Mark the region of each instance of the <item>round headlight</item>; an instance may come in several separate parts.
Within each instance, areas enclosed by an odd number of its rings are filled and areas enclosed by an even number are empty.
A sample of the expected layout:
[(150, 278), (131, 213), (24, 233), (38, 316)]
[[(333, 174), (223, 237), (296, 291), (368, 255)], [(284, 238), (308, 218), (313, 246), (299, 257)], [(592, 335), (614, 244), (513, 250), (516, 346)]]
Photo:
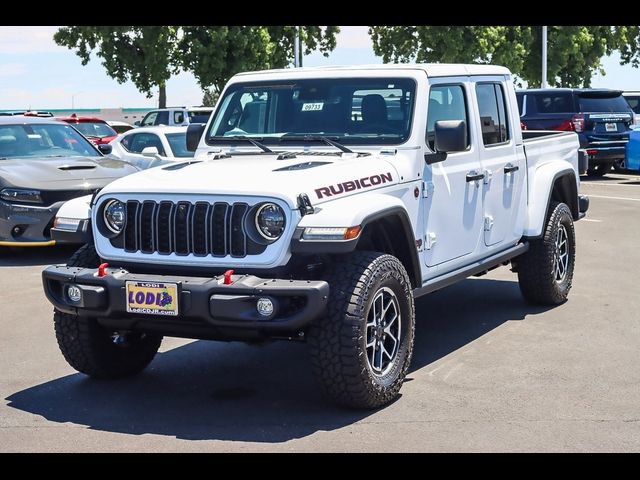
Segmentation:
[(258, 233), (267, 240), (273, 241), (279, 238), (284, 230), (285, 224), (285, 214), (283, 209), (279, 206), (273, 203), (265, 203), (257, 209), (255, 217), (255, 223)]
[(103, 210), (103, 216), (106, 227), (112, 232), (116, 234), (120, 233), (124, 227), (126, 216), (126, 204), (117, 200), (108, 201)]

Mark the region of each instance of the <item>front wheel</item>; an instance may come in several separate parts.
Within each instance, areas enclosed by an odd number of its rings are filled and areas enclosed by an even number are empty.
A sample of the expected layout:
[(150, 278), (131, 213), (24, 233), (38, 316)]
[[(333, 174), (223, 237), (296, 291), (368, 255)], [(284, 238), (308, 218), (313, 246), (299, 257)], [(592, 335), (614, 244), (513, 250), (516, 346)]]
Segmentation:
[(541, 238), (530, 241), (530, 248), (528, 252), (517, 259), (519, 285), (523, 295), (530, 303), (546, 305), (557, 305), (566, 301), (571, 288), (575, 262), (575, 233), (573, 219), (569, 208), (566, 204), (558, 202), (551, 202), (545, 227)]
[(390, 255), (374, 252), (356, 252), (344, 261), (336, 262), (329, 279), (330, 287), (330, 297), (327, 317), (315, 321), (309, 332), (310, 351), (315, 372), (327, 396), (337, 403), (347, 406), (361, 408), (376, 408), (391, 402), (398, 394), (408, 370), (412, 356), (415, 326), (414, 304), (411, 284), (405, 268), (398, 259)]
[[(59, 347), (66, 360), (73, 368), (94, 378), (109, 379), (131, 376), (141, 371), (152, 361), (162, 341), (162, 335), (131, 331), (113, 331), (100, 325), (95, 318), (78, 316), (55, 311), (54, 316), (55, 332)], [(90, 268), (97, 268), (101, 261), (93, 245), (83, 245), (68, 261), (67, 266)]]

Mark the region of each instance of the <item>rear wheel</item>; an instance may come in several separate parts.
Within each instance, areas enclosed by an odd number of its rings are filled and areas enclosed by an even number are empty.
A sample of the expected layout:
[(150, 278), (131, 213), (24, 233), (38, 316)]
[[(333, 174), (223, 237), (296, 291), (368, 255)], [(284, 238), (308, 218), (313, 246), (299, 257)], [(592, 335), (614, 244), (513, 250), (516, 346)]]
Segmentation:
[[(73, 368), (94, 378), (119, 378), (136, 374), (142, 370), (152, 361), (162, 341), (163, 336), (132, 331), (114, 331), (99, 325), (95, 318), (75, 315), (54, 311), (54, 323), (56, 336), (60, 350), (67, 361)], [(97, 268), (101, 261), (93, 245), (84, 245), (71, 257), (67, 265), (88, 268)]]
[(541, 238), (530, 241), (530, 248), (528, 252), (517, 259), (517, 265), (519, 284), (523, 296), (531, 303), (546, 305), (557, 305), (566, 301), (571, 288), (575, 262), (575, 234), (573, 220), (570, 209), (566, 204), (558, 202), (551, 202), (546, 225)]
[(593, 168), (587, 170), (587, 174), (593, 176), (597, 177), (601, 177), (605, 175), (611, 171), (614, 162), (607, 162), (605, 163), (601, 163), (595, 164)]

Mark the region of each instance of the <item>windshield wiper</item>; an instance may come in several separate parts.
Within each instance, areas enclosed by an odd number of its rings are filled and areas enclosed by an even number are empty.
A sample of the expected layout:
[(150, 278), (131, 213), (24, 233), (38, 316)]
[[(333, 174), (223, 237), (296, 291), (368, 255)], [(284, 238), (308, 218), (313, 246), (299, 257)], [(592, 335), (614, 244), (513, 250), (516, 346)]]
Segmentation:
[[(244, 141), (250, 143), (255, 146), (262, 150), (266, 153), (274, 153), (273, 151), (259, 141), (253, 138), (241, 135), (234, 135), (232, 136), (216, 136), (208, 137), (208, 140), (221, 141)], [(263, 140), (263, 137), (258, 137), (259, 140)]]
[(318, 135), (291, 134), (290, 134), (286, 134), (279, 138), (279, 142), (286, 141), (298, 141), (302, 140), (307, 142), (318, 141), (324, 142), (326, 144), (334, 147), (340, 150), (345, 153), (355, 153), (345, 146), (333, 140), (326, 136)]

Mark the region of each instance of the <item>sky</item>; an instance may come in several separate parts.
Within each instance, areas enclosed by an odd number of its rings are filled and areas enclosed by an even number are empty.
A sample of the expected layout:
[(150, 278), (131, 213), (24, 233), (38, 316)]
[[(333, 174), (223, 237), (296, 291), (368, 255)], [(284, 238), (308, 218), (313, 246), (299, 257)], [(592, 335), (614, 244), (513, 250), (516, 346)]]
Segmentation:
[[(149, 99), (138, 91), (131, 82), (121, 84), (107, 76), (98, 59), (92, 59), (87, 66), (82, 66), (80, 60), (73, 51), (56, 45), (52, 38), (58, 26), (0, 26), (0, 109), (30, 109), (149, 107), (157, 107), (157, 95)], [(374, 55), (366, 26), (341, 26), (336, 48), (328, 58), (317, 52), (304, 56), (303, 66), (370, 64), (382, 63), (382, 59)], [(640, 90), (640, 69), (619, 65), (619, 55), (615, 54), (601, 60), (607, 76), (594, 75), (591, 86), (631, 90)], [(182, 72), (170, 80), (167, 85), (168, 105), (200, 105), (202, 98), (202, 92), (191, 73)]]

